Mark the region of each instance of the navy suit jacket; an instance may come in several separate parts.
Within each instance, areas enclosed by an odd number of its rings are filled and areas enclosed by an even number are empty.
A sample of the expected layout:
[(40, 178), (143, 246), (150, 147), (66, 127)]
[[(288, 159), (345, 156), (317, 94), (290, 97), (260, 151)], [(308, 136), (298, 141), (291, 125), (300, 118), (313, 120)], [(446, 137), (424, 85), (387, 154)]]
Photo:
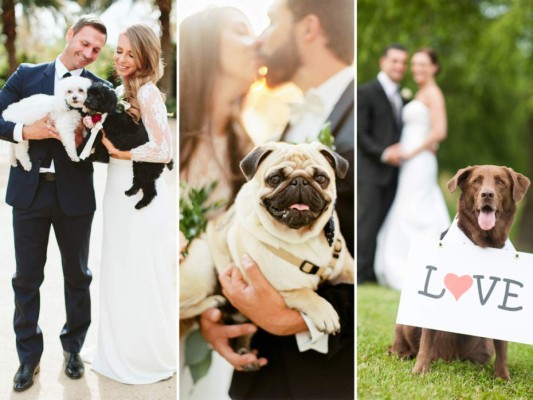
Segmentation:
[(397, 124), (391, 104), (383, 88), (377, 79), (358, 87), (357, 102), (358, 107), (357, 120), (358, 127), (357, 132), (358, 143), (357, 150), (358, 181), (369, 181), (382, 186), (395, 185), (398, 172), (398, 168), (381, 162), (381, 155), (387, 147), (399, 141), (401, 132), (402, 126)]
[[(96, 205), (93, 184), (93, 167), (91, 162), (73, 162), (67, 155), (61, 142), (55, 139), (30, 140), (29, 154), (32, 164), (32, 171), (25, 171), (21, 166), (11, 167), (6, 195), (6, 202), (15, 208), (24, 210), (31, 207), (36, 193), (39, 181), (39, 171), (45, 154), (49, 151), (53, 158), (56, 171), (56, 182), (58, 199), (62, 212), (68, 216), (77, 216), (94, 212)], [(55, 69), (55, 62), (36, 65), (28, 64), (21, 64), (16, 71), (8, 80), (0, 92), (0, 139), (14, 142), (13, 137), (14, 124), (1, 118), (1, 113), (11, 104), (35, 94), (54, 95)], [(88, 71), (84, 70), (81, 75), (94, 81), (103, 81)]]

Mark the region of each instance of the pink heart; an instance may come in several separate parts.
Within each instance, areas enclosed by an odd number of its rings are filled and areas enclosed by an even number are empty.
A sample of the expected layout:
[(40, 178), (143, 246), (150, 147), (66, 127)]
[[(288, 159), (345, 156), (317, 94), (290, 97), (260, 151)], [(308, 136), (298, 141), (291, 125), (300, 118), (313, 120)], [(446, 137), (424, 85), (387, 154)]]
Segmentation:
[(471, 276), (465, 275), (460, 277), (454, 274), (450, 273), (445, 276), (444, 281), (445, 286), (449, 289), (457, 301), (473, 284), (473, 280)]

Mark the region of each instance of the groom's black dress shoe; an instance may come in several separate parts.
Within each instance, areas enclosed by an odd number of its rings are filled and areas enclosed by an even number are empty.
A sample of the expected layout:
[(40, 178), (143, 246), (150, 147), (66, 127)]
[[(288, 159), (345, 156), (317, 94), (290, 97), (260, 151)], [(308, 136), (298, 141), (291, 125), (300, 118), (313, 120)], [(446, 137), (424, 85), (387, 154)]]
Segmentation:
[(66, 361), (66, 365), (65, 372), (68, 377), (72, 379), (78, 379), (82, 377), (84, 373), (84, 364), (81, 358), (79, 353), (71, 352), (64, 352), (65, 357)]
[(34, 381), (34, 375), (38, 374), (40, 370), (39, 364), (33, 365), (25, 363), (22, 363), (19, 368), (14, 378), (14, 385), (13, 387), (15, 391), (20, 392), (25, 390), (29, 388), (33, 385)]

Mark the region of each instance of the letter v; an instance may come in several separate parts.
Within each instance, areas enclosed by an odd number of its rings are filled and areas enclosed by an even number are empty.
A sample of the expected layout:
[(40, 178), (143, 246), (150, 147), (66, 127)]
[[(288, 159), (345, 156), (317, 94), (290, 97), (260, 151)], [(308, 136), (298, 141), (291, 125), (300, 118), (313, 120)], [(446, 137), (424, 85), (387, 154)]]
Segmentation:
[(480, 302), (482, 306), (486, 304), (490, 297), (495, 287), (497, 282), (501, 280), (500, 278), (494, 277), (488, 277), (493, 281), (489, 290), (485, 298), (483, 298), (483, 294), (481, 284), (481, 279), (485, 279), (483, 275), (473, 275), (473, 278), (477, 280), (478, 291), (479, 295)]

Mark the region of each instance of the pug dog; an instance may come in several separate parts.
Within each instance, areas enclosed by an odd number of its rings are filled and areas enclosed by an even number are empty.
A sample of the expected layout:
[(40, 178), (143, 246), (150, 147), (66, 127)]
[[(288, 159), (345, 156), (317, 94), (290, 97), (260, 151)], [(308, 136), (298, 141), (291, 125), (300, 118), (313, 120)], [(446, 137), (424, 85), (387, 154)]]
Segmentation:
[(336, 190), (335, 179), (345, 177), (349, 166), (346, 160), (328, 148), (318, 143), (305, 144), (269, 143), (253, 150), (242, 160), (240, 166), (247, 180), (240, 190), (232, 207), (219, 217), (209, 222), (205, 234), (191, 243), (187, 257), (180, 265), (180, 319), (187, 319), (198, 315), (209, 308), (224, 304), (224, 298), (216, 293), (217, 275), (233, 263), (239, 268), (245, 280), (249, 280), (241, 263), (241, 256), (246, 253), (257, 263), (262, 273), (269, 282), (283, 297), (288, 307), (301, 311), (309, 318), (319, 331), (332, 334), (340, 330), (339, 316), (331, 304), (314, 292), (325, 281), (335, 284), (354, 282), (354, 263), (339, 229), (339, 223), (335, 210)]

